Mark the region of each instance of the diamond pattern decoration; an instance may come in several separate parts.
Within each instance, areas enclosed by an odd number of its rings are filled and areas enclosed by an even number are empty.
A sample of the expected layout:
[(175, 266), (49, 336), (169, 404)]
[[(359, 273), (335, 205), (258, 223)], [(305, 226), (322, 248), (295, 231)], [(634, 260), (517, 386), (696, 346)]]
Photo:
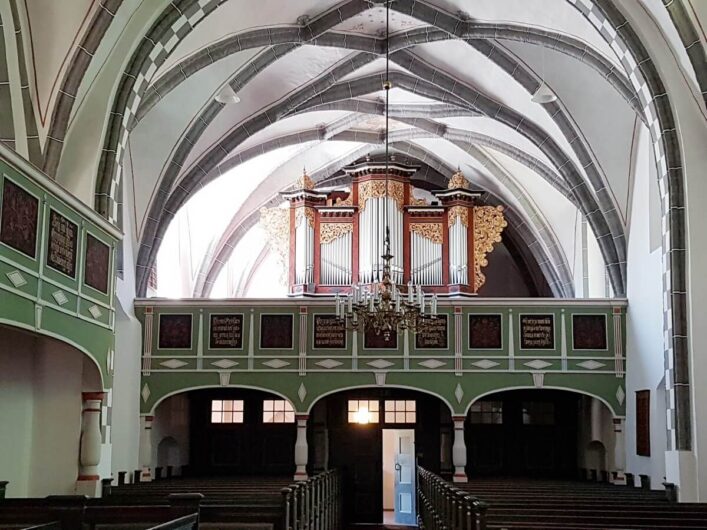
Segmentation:
[(101, 317), (102, 316), (102, 312), (98, 306), (96, 305), (92, 305), (88, 310), (95, 319), (97, 319)]
[(141, 391), (141, 396), (144, 402), (147, 402), (151, 394), (151, 392), (147, 383), (145, 383)]
[(370, 362), (367, 363), (367, 365), (378, 369), (382, 369), (387, 368), (394, 365), (394, 363), (387, 361), (383, 359), (377, 359), (377, 360)]
[(461, 403), (462, 399), (463, 399), (464, 393), (462, 388), (460, 384), (458, 383), (454, 392), (455, 397), (458, 403)]
[(290, 363), (286, 361), (279, 359), (273, 359), (262, 363), (265, 365), (272, 368), (277, 369), (285, 367), (290, 365)]
[(489, 369), (499, 365), (500, 363), (487, 359), (483, 359), (483, 360), (476, 361), (471, 363), (472, 365), (482, 369)]
[(68, 302), (68, 299), (62, 290), (56, 290), (52, 295), (52, 296), (57, 303), (61, 306), (62, 306)]
[(616, 392), (616, 396), (617, 400), (620, 405), (624, 405), (623, 404), (625, 397), (625, 393), (622, 387), (623, 386), (619, 386)]
[(171, 359), (160, 363), (160, 365), (171, 369), (176, 369), (184, 366), (188, 364), (188, 363), (178, 359)]
[(535, 359), (535, 360), (528, 362), (524, 363), (524, 365), (530, 368), (538, 370), (541, 369), (545, 368), (552, 365), (552, 363), (544, 361), (539, 359)]
[(588, 360), (577, 364), (579, 365), (578, 366), (585, 368), (589, 370), (595, 370), (599, 368), (605, 367), (605, 363), (603, 363), (593, 360)]
[(305, 397), (306, 399), (307, 392), (306, 388), (304, 384), (305, 383), (301, 383), (299, 388), (298, 391), (298, 396), (300, 400), (300, 402), (304, 402)]
[(227, 359), (222, 359), (211, 363), (213, 367), (214, 366), (219, 367), (217, 368), (227, 369), (232, 367), (238, 365), (238, 362)]
[(15, 288), (23, 286), (28, 283), (27, 282), (23, 275), (17, 270), (7, 273), (6, 275)]
[(343, 363), (333, 359), (325, 359), (314, 364), (324, 368), (329, 369), (335, 368), (342, 365)]
[(417, 363), (421, 366), (432, 369), (435, 369), (446, 365), (446, 363), (438, 360), (436, 359), (430, 359), (419, 363)]

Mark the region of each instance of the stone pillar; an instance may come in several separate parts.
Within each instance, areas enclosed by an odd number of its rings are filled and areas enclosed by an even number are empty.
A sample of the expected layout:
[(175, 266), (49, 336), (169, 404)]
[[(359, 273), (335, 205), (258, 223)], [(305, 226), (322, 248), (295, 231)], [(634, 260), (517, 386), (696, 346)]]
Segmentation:
[(452, 450), (452, 458), (454, 469), (453, 482), (458, 483), (464, 483), (469, 482), (465, 471), (465, 467), (467, 462), (467, 452), (465, 440), (465, 432), (464, 430), (465, 416), (453, 416), (454, 430), (454, 440)]
[(294, 478), (296, 480), (306, 480), (308, 477), (306, 467), (308, 460), (307, 426), (308, 415), (296, 414), (297, 432), (297, 436), (295, 444), (295, 460), (296, 470)]
[(82, 418), (79, 455), (79, 471), (76, 488), (76, 493), (81, 495), (96, 496), (100, 495), (100, 480), (98, 469), (100, 463), (102, 438), (101, 431), (101, 416), (102, 402), (106, 394), (105, 392), (82, 392)]
[(625, 422), (623, 418), (614, 418), (613, 421), (615, 437), (614, 446), (614, 468), (612, 472), (611, 481), (615, 484), (626, 485), (625, 466), (625, 437), (624, 428)]
[(152, 425), (154, 418), (153, 416), (145, 415), (141, 417), (141, 428), (140, 451), (140, 463), (141, 467), (140, 482), (150, 482), (152, 479), (151, 467), (152, 459)]

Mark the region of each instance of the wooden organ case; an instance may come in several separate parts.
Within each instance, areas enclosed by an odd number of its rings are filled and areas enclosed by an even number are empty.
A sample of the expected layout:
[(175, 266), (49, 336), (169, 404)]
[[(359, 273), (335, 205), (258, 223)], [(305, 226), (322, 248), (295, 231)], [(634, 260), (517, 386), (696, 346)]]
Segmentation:
[[(294, 190), (281, 194), (289, 203), (289, 210), (280, 209), (279, 237), (268, 231), (273, 239), (286, 246), (281, 252), (288, 268), (288, 293), (293, 296), (304, 295), (322, 295), (348, 292), (353, 283), (364, 285), (380, 282), (383, 274), (383, 265), (386, 201), (392, 256), (391, 278), (402, 287), (410, 282), (423, 286), (425, 293), (475, 296), (486, 280), (481, 269), (487, 264), (486, 256), (501, 239), (501, 234), (506, 224), (501, 206), (477, 205), (481, 193), (471, 190), (470, 183), (460, 171), (452, 176), (447, 189), (432, 192), (436, 200), (431, 203), (413, 196), (413, 186), (410, 181), (418, 168), (393, 161), (388, 164), (388, 193), (385, 197), (385, 162), (366, 161), (343, 169), (351, 178), (351, 190), (317, 191), (310, 177), (305, 174), (298, 180)], [(272, 228), (273, 209), (261, 212), (261, 219), (269, 219), (267, 224)]]

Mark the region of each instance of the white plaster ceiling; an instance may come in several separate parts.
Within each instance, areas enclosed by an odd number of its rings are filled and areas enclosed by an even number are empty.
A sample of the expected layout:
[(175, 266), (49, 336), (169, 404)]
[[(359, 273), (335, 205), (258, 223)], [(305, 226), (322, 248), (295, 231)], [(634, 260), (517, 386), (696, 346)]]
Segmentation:
[(94, 11), (99, 6), (92, 0), (74, 0), (61, 2), (54, 0), (32, 0), (16, 3), (26, 8), (27, 23), (26, 28), (29, 45), (28, 56), (32, 58), (29, 70), (30, 79), (34, 78), (38, 106), (40, 113), (39, 120), (41, 124), (47, 125), (46, 117), (58, 89), (61, 85), (62, 77), (69, 63), (74, 46), (80, 42)]
[[(586, 142), (623, 218), (626, 214), (631, 145), (636, 117), (633, 110), (603, 76), (574, 58), (537, 45), (507, 40), (495, 41), (515, 58), (533, 77), (545, 79), (558, 96), (560, 104)], [(246, 67), (266, 47), (236, 53), (207, 66), (171, 90), (145, 115), (130, 136), (138, 222), (141, 227), (160, 178), (182, 136), (223, 85)], [(304, 44), (258, 71), (238, 93), (240, 103), (225, 106), (207, 126), (190, 151), (179, 175), (184, 176), (230, 132), (311, 84), (330, 80), (329, 71), (348, 62), (360, 51)], [(209, 243), (223, 236), (223, 230), (244, 219), (279, 191), (291, 185), (305, 167), (312, 174), (365, 147), (359, 142), (310, 141), (267, 153), (232, 170), (243, 177), (226, 177), (237, 183), (242, 200), (203, 202), (205, 215), (224, 207), (223, 222), (209, 224)], [(416, 45), (407, 50), (424, 64), (510, 108), (551, 137), (583, 177), (587, 178), (574, 150), (545, 107), (531, 102), (531, 95), (515, 79), (467, 43), (451, 40)], [(523, 202), (476, 159), (447, 140), (429, 134), (411, 141), (452, 166), (466, 167), (470, 177), (519, 211), (533, 204), (558, 239), (569, 260), (573, 254), (575, 206), (538, 175), (519, 162), (490, 148), (480, 148), (525, 195)], [(300, 16), (316, 17), (340, 4), (321, 0), (286, 2), (264, 0), (255, 8), (245, 9), (246, 0), (229, 0), (192, 31), (176, 48), (151, 83), (207, 45), (251, 29), (295, 24)], [(453, 14), (462, 9), (473, 20), (519, 24), (569, 35), (589, 45), (616, 66), (617, 58), (589, 22), (565, 0), (478, 0), (470, 4), (461, 0), (432, 0), (428, 2)], [(308, 112), (283, 117), (259, 130), (248, 130), (249, 136), (230, 153), (216, 153), (224, 159), (267, 141), (314, 129), (380, 132), (384, 125), (383, 117), (335, 110)], [(460, 116), (427, 120), (465, 131), (477, 133), (505, 142), (559, 172), (542, 149), (518, 130), (489, 117)], [(333, 31), (380, 37), (384, 12), (376, 6), (336, 26)], [(443, 105), (438, 101), (394, 85), (389, 94), (391, 105)], [(385, 59), (379, 58), (336, 80), (338, 84), (384, 73)], [(422, 27), (426, 24), (395, 12), (391, 13), (392, 32)], [(386, 93), (381, 87), (356, 99), (381, 103)], [(420, 80), (440, 88), (449, 89), (442, 75)], [(195, 271), (207, 257), (205, 246), (195, 250)], [(391, 119), (391, 131), (414, 129), (411, 125)], [(309, 94), (308, 105), (318, 105), (318, 94)], [(391, 62), (390, 70), (414, 74)], [(252, 163), (261, 168), (253, 177)]]

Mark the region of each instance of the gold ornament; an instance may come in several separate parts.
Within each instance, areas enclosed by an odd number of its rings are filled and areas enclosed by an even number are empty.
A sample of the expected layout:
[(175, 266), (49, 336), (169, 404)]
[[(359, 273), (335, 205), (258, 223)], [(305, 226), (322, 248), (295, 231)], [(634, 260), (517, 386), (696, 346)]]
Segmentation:
[(443, 240), (442, 225), (441, 223), (410, 223), (410, 231), (430, 240), (434, 243), (438, 244), (442, 244)]
[[(369, 180), (359, 184), (359, 207), (362, 212), (365, 208), (366, 201), (370, 198), (379, 198), (385, 196), (385, 180)], [(402, 210), (404, 205), (404, 187), (403, 183), (395, 181), (388, 181), (388, 196), (395, 200), (397, 205), (398, 210)]]
[(306, 169), (305, 169), (302, 176), (298, 178), (295, 185), (296, 189), (301, 190), (310, 190), (314, 189), (315, 185), (314, 181), (311, 178), (306, 172)]
[(448, 216), (448, 224), (450, 228), (455, 224), (458, 217), (463, 225), (468, 228), (468, 208), (463, 206), (454, 206), (449, 209)]
[(429, 202), (425, 199), (424, 198), (418, 199), (414, 197), (411, 197), (410, 204), (413, 206), (429, 206)]
[(290, 221), (290, 209), (275, 207), (273, 208), (260, 208), (260, 223), (265, 231), (270, 243), (281, 266), (281, 275), (280, 280), (282, 285), (287, 285), (288, 280), (287, 273), (289, 266)]
[(336, 199), (335, 204), (335, 206), (353, 206), (353, 195), (351, 192), (346, 199), (342, 200), (340, 197)]
[(481, 268), (487, 266), (488, 262), (486, 258), (487, 254), (493, 250), (494, 244), (498, 243), (502, 241), (501, 233), (507, 224), (503, 214), (504, 206), (480, 206), (474, 208), (474, 291), (477, 292), (485, 282), (485, 275), (481, 272)]
[(310, 227), (314, 228), (315, 221), (314, 220), (314, 209), (307, 207), (300, 207), (296, 208), (295, 215), (295, 225), (297, 226), (300, 222), (300, 221), (303, 216), (307, 218), (308, 223)]
[(320, 244), (327, 244), (349, 233), (353, 232), (353, 223), (322, 223), (320, 226)]
[(465, 189), (470, 189), (470, 183), (463, 174), (459, 168), (458, 170), (450, 179), (448, 185), (448, 189), (456, 189), (460, 188)]

